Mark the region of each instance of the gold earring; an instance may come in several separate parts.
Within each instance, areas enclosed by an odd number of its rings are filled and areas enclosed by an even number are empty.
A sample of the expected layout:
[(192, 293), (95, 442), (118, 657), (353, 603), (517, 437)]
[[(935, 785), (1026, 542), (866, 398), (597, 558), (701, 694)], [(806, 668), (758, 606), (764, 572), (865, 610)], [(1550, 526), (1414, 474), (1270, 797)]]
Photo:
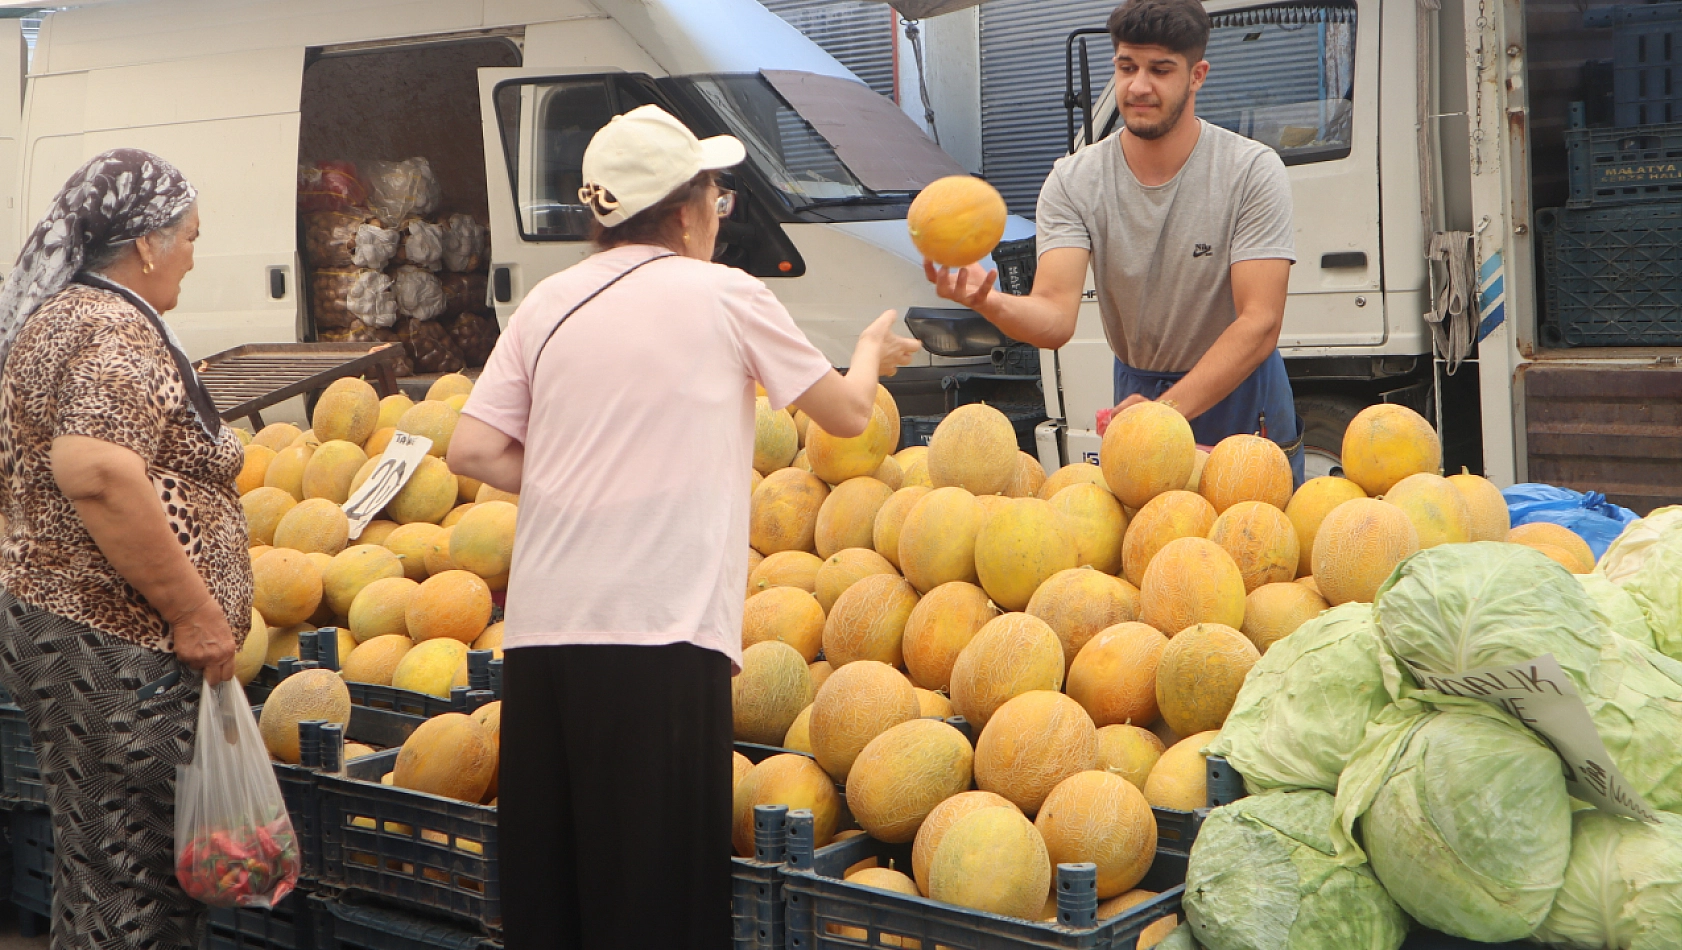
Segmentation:
[(686, 231), (683, 235), (683, 239), (685, 242), (689, 241), (691, 238), (690, 232)]
[(147, 262), (143, 262), (142, 271), (143, 274), (148, 275), (152, 273), (153, 267), (151, 263)]

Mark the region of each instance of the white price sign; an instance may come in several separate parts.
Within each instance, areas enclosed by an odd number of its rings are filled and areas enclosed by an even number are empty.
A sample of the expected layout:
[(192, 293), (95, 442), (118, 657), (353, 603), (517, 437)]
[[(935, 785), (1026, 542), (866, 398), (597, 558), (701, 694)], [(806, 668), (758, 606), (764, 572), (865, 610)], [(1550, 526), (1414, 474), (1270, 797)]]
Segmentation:
[(1614, 764), (1577, 690), (1553, 656), (1545, 655), (1534, 660), (1501, 669), (1483, 670), (1448, 676), (1411, 669), (1422, 687), (1449, 695), (1486, 700), (1526, 724), (1559, 754), (1571, 795), (1609, 813), (1650, 822), (1659, 820), (1651, 806), (1633, 789)]
[(354, 540), (405, 485), (422, 459), (426, 456), (433, 443), (429, 438), (399, 431), (394, 434), (379, 463), (360, 488), (342, 505), (349, 523), (349, 538)]

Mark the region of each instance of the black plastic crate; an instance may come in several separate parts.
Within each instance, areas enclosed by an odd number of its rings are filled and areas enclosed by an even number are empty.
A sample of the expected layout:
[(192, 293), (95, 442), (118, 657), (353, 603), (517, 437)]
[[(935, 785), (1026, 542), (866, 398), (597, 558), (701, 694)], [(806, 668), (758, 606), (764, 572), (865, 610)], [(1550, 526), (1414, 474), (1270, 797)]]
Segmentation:
[(1037, 268), (1037, 238), (1029, 237), (1024, 239), (1001, 242), (994, 250), (992, 255), (998, 274), (998, 288), (1006, 293), (1019, 296), (1026, 296), (1031, 292)]
[(479, 934), (447, 926), (432, 920), (389, 910), (312, 897), (310, 902), (313, 911), (320, 922), (321, 950), (493, 950), (499, 946)]
[(33, 745), (29, 725), (23, 711), (14, 704), (0, 705), (0, 800), (11, 804), (44, 805), (46, 800), (37, 758)]
[(1648, 202), (1682, 202), (1682, 121), (1677, 123), (1631, 127), (1567, 129), (1564, 134), (1568, 154), (1569, 208), (1607, 207)]
[(10, 817), (13, 874), (11, 899), (18, 912), (20, 928), (27, 937), (45, 929), (52, 914), (54, 879), (56, 864), (51, 818), (48, 812), (39, 808), (17, 808), (12, 811)]
[(995, 348), (992, 352), (991, 357), (994, 373), (1004, 375), (1037, 377), (1041, 376), (1041, 361), (1039, 348), (1030, 344), (1022, 343), (1013, 343), (1007, 346)]
[[(461, 712), (466, 710), (460, 699), (453, 698), (443, 698), (428, 694), (375, 684), (346, 682), (353, 705), (382, 709), (415, 716), (430, 717), (450, 712)], [(460, 692), (465, 696), (465, 687)]]
[[(1001, 404), (995, 406), (1010, 420), (1017, 435), (1018, 446), (1021, 450), (1037, 457), (1037, 447), (1035, 443), (1035, 428), (1047, 419), (1044, 405)], [(901, 422), (901, 448), (917, 445), (927, 445), (945, 414), (920, 416), (903, 416)]]
[(311, 905), (306, 892), (295, 890), (270, 911), (233, 908), (212, 908), (209, 913), (209, 923), (204, 944), (205, 950), (325, 950), (327, 943), (317, 932), (316, 910)]
[(1614, 69), (1613, 92), (1616, 125), (1629, 126), (1682, 121), (1682, 3), (1655, 3), (1603, 7), (1584, 13), (1584, 25), (1593, 28), (1611, 27), (1614, 31), (1613, 57)]
[(1585, 209), (1546, 209), (1536, 212), (1536, 231), (1541, 241), (1544, 299), (1541, 338), (1547, 346), (1682, 346), (1682, 202)]

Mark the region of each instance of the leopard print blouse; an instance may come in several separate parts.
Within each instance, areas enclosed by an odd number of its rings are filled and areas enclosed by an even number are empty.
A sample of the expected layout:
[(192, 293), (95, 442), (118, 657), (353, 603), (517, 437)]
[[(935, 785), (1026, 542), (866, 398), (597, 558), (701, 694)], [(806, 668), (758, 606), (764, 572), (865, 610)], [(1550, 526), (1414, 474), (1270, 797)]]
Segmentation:
[(66, 435), (86, 436), (128, 448), (143, 458), (172, 531), (220, 605), (240, 643), (249, 627), (253, 596), (246, 521), (233, 484), (244, 462), (242, 445), (228, 427), (213, 443), (198, 424), (168, 347), (147, 316), (117, 294), (76, 283), (45, 301), (19, 333), (0, 376), (0, 482), (7, 529), (0, 543), (0, 585), (21, 601), (152, 650), (173, 651), (168, 623), (105, 559), (52, 475), (49, 452), (53, 438)]

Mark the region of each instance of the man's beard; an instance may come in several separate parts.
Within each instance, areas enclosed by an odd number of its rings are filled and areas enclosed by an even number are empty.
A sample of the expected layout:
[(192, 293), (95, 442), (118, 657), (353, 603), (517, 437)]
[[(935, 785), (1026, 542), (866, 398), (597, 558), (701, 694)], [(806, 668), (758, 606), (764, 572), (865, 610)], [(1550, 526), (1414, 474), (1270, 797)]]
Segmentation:
[(1190, 99), (1189, 93), (1180, 98), (1160, 122), (1153, 124), (1145, 124), (1134, 118), (1126, 118), (1124, 113), (1124, 121), (1129, 132), (1143, 140), (1153, 140), (1161, 138), (1175, 129)]

